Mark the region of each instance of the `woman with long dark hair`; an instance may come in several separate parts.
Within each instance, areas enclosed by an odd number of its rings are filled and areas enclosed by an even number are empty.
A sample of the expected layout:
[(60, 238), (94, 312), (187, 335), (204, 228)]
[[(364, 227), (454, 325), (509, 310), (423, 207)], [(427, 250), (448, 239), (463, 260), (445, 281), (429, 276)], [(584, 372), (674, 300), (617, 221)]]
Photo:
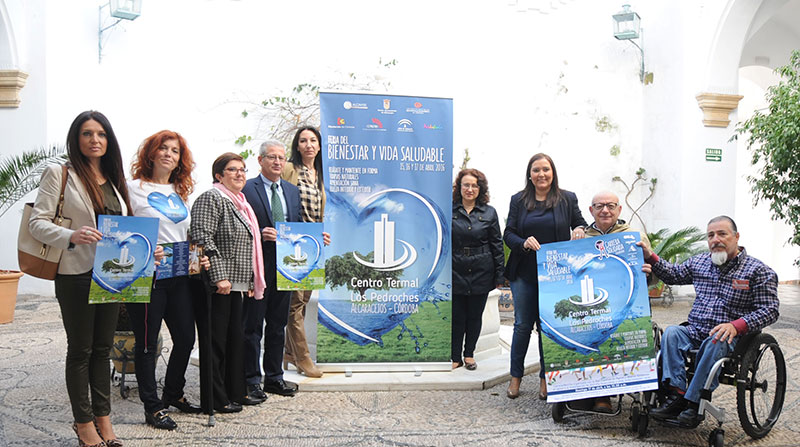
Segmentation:
[[(281, 175), (282, 179), (297, 186), (300, 193), (302, 217), (303, 222), (323, 222), (326, 197), (323, 185), (323, 173), (320, 149), (321, 139), (319, 131), (313, 127), (309, 126), (298, 129), (292, 141), (290, 157)], [(286, 329), (286, 341), (284, 355), (284, 363), (292, 362), (299, 371), (309, 377), (321, 377), (323, 373), (315, 364), (310, 355), (305, 333), (304, 322), (306, 307), (313, 291), (292, 291), (290, 302), (288, 323)]]
[[(186, 413), (199, 413), (202, 409), (184, 397), (185, 374), (195, 339), (194, 315), (189, 276), (176, 276), (171, 278), (157, 279), (153, 285), (149, 303), (125, 303), (135, 337), (135, 367), (140, 398), (145, 408), (145, 420), (147, 424), (159, 429), (173, 430), (177, 425), (168, 415), (166, 409), (172, 406)], [(145, 139), (140, 147), (131, 169), (132, 180), (128, 182), (133, 215), (159, 219), (158, 244), (187, 242), (190, 224), (188, 198), (194, 187), (192, 173), (195, 164), (191, 153), (184, 138), (176, 132), (163, 130)], [(155, 371), (157, 357), (160, 353), (157, 347), (162, 320), (166, 322), (173, 344), (166, 373), (162, 398), (158, 397)]]
[(504, 255), (498, 217), (494, 208), (488, 204), (489, 198), (488, 183), (484, 174), (476, 169), (464, 169), (459, 172), (453, 186), (452, 231), (452, 285), (453, 289), (451, 339), (451, 357), (453, 369), (464, 365), (467, 370), (475, 370), (478, 366), (473, 356), (482, 325), (482, 316), (489, 292), (504, 283), (503, 272)]
[(81, 446), (122, 446), (113, 430), (110, 418), (110, 379), (109, 356), (119, 311), (119, 303), (89, 304), (89, 291), (97, 241), (101, 240), (102, 234), (97, 228), (97, 215), (127, 215), (130, 205), (119, 145), (108, 119), (99, 111), (86, 111), (77, 116), (70, 127), (66, 143), (68, 155), (67, 183), (64, 192), (63, 216), (71, 219), (70, 229), (53, 224), (60, 195), (63, 171), (61, 166), (50, 166), (44, 171), (29, 224), (29, 230), (36, 239), (46, 244), (64, 249), (55, 280), (55, 293), (58, 300), (67, 337), (67, 352), (65, 372), (67, 389), (75, 422), (73, 426)]
[(510, 358), (511, 380), (506, 395), (512, 399), (519, 396), (519, 389), (524, 371), (524, 361), (535, 322), (540, 336), (538, 342), (540, 365), (539, 376), (540, 380), (539, 399), (546, 399), (547, 393), (544, 371), (539, 314), (537, 252), (543, 244), (581, 238), (585, 236), (583, 227), (587, 225), (580, 212), (576, 194), (559, 188), (557, 172), (552, 159), (546, 154), (540, 153), (532, 156), (527, 165), (525, 187), (511, 198), (503, 239), (511, 251), (506, 265), (505, 276), (510, 282), (514, 303), (515, 319)]

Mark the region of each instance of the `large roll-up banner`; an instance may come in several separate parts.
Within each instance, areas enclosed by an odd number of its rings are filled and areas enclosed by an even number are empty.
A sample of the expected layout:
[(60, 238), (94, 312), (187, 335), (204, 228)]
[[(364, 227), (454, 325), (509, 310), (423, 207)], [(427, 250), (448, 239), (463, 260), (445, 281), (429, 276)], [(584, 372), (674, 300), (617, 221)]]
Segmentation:
[(452, 99), (368, 94), (324, 93), (320, 94), (322, 151), (327, 202), (324, 217), (325, 229), (332, 237), (332, 243), (325, 251), (326, 288), (320, 291), (318, 312), (317, 363), (349, 365), (354, 368), (394, 370), (408, 368), (433, 367), (432, 363), (446, 362), (449, 368), (451, 313), (451, 250), (450, 227), (452, 200)]

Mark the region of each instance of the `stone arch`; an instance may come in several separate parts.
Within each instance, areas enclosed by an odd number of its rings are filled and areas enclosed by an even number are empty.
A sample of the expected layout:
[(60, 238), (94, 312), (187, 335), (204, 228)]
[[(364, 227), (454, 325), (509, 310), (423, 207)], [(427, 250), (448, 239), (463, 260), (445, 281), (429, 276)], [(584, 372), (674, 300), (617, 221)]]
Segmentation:
[(20, 69), (20, 41), (21, 28), (24, 23), (22, 4), (19, 0), (0, 0), (0, 70)]

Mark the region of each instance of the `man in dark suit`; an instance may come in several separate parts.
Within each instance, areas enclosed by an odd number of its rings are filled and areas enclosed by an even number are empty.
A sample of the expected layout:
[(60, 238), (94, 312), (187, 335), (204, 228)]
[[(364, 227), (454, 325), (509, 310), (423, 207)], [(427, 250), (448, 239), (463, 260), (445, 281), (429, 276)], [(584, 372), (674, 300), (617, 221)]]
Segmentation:
[[(255, 212), (261, 232), (264, 261), (265, 278), (267, 285), (263, 300), (245, 298), (243, 320), (245, 340), (245, 371), (248, 395), (257, 399), (267, 398), (265, 392), (293, 397), (297, 390), (297, 384), (284, 381), (282, 367), (283, 353), (291, 292), (276, 290), (276, 221), (300, 222), (301, 218), (300, 194), (296, 186), (281, 180), (280, 176), (286, 162), (284, 145), (276, 141), (267, 141), (261, 145), (258, 158), (261, 170), (258, 176), (248, 180), (242, 192)], [(262, 333), (264, 340), (263, 372), (263, 390), (261, 386), (262, 377), (259, 361)]]

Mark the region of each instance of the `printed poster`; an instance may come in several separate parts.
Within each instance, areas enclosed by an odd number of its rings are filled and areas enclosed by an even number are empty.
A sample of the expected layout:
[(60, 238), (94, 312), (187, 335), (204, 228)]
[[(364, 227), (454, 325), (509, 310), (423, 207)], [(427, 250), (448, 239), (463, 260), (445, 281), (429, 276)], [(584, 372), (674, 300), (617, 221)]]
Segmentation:
[(175, 277), (200, 274), (200, 264), (199, 260), (202, 255), (202, 244), (197, 244), (186, 241), (178, 241), (180, 242), (158, 244), (163, 248), (163, 257), (156, 269), (156, 280)]
[(276, 242), (276, 257), (277, 263), (276, 276), (277, 290), (317, 290), (325, 287), (325, 274), (323, 252), (323, 223), (279, 222), (277, 228), (278, 234)]
[(556, 402), (658, 389), (657, 368), (646, 276), (641, 270), (644, 261), (641, 248), (635, 245), (640, 239), (639, 232), (624, 232), (566, 242), (544, 244), (537, 253), (540, 315), (544, 335), (542, 339), (548, 402)]
[(451, 281), (450, 227), (452, 204), (452, 99), (371, 94), (320, 93), (322, 149), (326, 198), (325, 222), (333, 241), (326, 249), (326, 288), (320, 292), (318, 314), (317, 363), (413, 363), (450, 361)]
[(104, 235), (97, 245), (89, 295), (89, 304), (97, 304), (111, 302), (149, 302), (155, 268), (154, 261), (154, 252), (158, 234), (159, 222), (158, 218), (100, 215), (98, 219), (98, 229)]

